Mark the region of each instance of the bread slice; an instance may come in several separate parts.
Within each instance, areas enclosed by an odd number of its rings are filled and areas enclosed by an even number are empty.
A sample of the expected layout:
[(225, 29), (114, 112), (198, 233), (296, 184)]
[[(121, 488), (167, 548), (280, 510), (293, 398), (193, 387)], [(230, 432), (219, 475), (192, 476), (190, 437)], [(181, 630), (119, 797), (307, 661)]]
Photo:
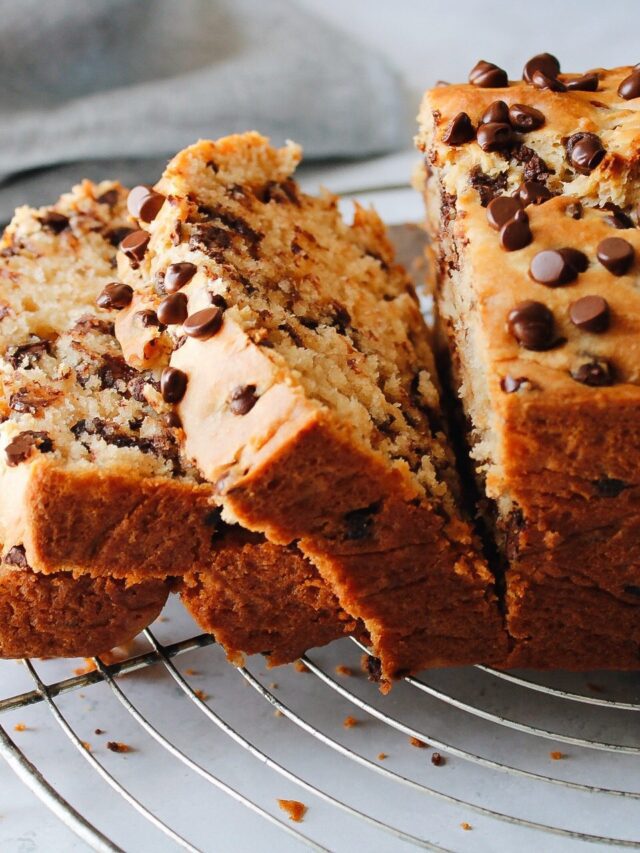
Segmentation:
[(164, 366), (165, 398), (176, 401), (185, 434), (185, 451), (218, 493), (227, 517), (285, 547), (295, 541), (336, 594), (344, 610), (365, 623), (386, 680), (425, 666), (497, 660), (504, 652), (505, 640), (493, 592), (493, 578), (477, 549), (472, 530), (458, 512), (454, 466), (443, 431), (432, 356), (413, 287), (397, 265), (382, 223), (374, 213), (357, 207), (351, 227), (340, 218), (337, 199), (327, 193), (316, 199), (302, 193), (291, 177), (301, 153), (293, 143), (276, 151), (257, 132), (198, 143), (175, 156), (153, 193), (157, 210), (140, 216), (141, 229), (119, 261), (120, 276), (138, 291), (131, 305), (118, 315), (116, 331), (129, 363), (140, 368)]
[[(114, 279), (115, 247), (132, 228), (126, 209), (126, 191), (114, 184), (93, 185), (86, 181), (51, 208), (19, 211), (4, 236), (0, 260), (0, 299), (5, 307), (0, 326), (0, 541), (7, 566), (12, 554), (22, 553), (24, 565), (46, 575), (7, 573), (7, 585), (15, 579), (20, 588), (42, 584), (41, 596), (63, 601), (73, 593), (72, 574), (78, 579), (76, 611), (86, 606), (86, 619), (77, 618), (86, 637), (101, 589), (126, 603), (140, 583), (167, 594), (165, 581), (169, 576), (202, 626), (217, 635), (231, 658), (238, 661), (243, 653), (266, 652), (273, 663), (293, 659), (304, 650), (351, 632), (356, 625), (341, 609), (310, 563), (292, 550), (278, 548), (243, 530), (227, 531), (212, 498), (212, 489), (179, 454), (179, 427), (149, 405), (147, 397), (160, 399), (154, 374), (130, 368), (123, 359), (108, 313), (96, 306), (96, 298)], [(265, 579), (283, 603), (275, 609), (261, 594), (250, 606), (254, 583), (247, 566), (265, 561)], [(288, 598), (292, 587), (315, 589), (317, 594)]]
[(460, 394), (470, 429), (469, 441), (480, 490), (488, 497), (487, 518), (505, 556), (505, 604), (513, 648), (508, 664), (582, 669), (590, 667), (637, 668), (640, 658), (640, 393), (640, 294), (637, 286), (640, 233), (638, 229), (640, 99), (626, 99), (631, 83), (640, 83), (637, 70), (627, 67), (582, 76), (556, 73), (553, 57), (543, 55), (528, 62), (528, 75), (546, 68), (536, 82), (499, 82), (499, 89), (470, 84), (439, 87), (426, 93), (420, 113), (418, 145), (425, 155), (425, 191), (430, 227), (440, 254), (439, 307), (442, 331), (448, 340), (456, 393)]

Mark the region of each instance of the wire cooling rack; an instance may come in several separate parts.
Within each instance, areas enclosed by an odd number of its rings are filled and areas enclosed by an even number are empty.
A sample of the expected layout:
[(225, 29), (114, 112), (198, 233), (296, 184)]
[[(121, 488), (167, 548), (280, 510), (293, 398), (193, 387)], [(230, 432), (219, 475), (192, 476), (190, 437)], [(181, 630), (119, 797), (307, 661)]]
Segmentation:
[[(85, 661), (0, 662), (0, 756), (0, 840), (0, 848), (12, 851), (229, 851), (362, 850), (575, 851), (640, 847), (640, 673), (501, 673), (485, 667), (433, 671), (402, 681), (384, 698), (360, 671), (361, 647), (347, 639), (308, 653), (301, 666), (268, 671), (262, 658), (250, 659), (244, 668), (231, 668), (212, 638), (201, 633), (174, 599), (159, 620), (114, 664), (95, 659), (88, 673)], [(359, 193), (374, 203), (390, 223), (418, 213), (415, 195), (390, 179), (385, 193)], [(309, 808), (302, 823), (292, 823), (278, 805), (278, 799), (299, 800)], [(358, 189), (360, 176), (356, 168), (336, 189)], [(113, 744), (124, 743), (129, 751), (112, 752)], [(407, 175), (406, 162), (399, 162), (398, 172)]]

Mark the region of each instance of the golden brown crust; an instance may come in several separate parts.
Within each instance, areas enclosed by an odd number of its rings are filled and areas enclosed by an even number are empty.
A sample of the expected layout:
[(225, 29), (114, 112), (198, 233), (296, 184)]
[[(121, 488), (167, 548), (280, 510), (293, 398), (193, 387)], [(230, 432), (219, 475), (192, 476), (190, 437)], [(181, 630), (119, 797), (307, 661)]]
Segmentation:
[(87, 576), (76, 578), (70, 573), (62, 572), (46, 576), (33, 572), (28, 567), (0, 566), (0, 658), (40, 657), (87, 657), (97, 655), (130, 641), (158, 616), (168, 596), (168, 584), (149, 580), (132, 586), (108, 577), (93, 579)]

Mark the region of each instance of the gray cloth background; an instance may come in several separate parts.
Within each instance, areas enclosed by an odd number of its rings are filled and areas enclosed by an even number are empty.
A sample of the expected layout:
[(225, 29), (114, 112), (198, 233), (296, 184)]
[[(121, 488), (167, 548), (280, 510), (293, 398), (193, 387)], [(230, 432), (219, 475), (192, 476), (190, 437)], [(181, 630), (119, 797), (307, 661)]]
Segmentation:
[(156, 181), (168, 156), (199, 138), (256, 129), (272, 137), (275, 144), (290, 138), (303, 144), (306, 159), (365, 156), (407, 145), (412, 125), (410, 99), (399, 76), (379, 55), (286, 0), (11, 0), (0, 1), (0, 221), (6, 222), (16, 204), (46, 204), (82, 177), (115, 177), (127, 184)]

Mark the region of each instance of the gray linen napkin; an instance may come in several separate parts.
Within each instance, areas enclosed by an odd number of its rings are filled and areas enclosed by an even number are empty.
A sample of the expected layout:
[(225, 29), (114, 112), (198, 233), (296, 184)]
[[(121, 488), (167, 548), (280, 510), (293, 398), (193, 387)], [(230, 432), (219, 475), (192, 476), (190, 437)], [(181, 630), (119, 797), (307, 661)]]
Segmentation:
[(379, 55), (309, 14), (289, 0), (0, 0), (0, 220), (6, 222), (17, 203), (47, 203), (80, 177), (118, 177), (126, 183), (156, 180), (168, 156), (197, 139), (257, 128), (278, 143), (290, 137), (303, 144), (306, 158), (356, 157), (384, 152), (407, 144), (412, 124), (410, 99), (400, 78)]

